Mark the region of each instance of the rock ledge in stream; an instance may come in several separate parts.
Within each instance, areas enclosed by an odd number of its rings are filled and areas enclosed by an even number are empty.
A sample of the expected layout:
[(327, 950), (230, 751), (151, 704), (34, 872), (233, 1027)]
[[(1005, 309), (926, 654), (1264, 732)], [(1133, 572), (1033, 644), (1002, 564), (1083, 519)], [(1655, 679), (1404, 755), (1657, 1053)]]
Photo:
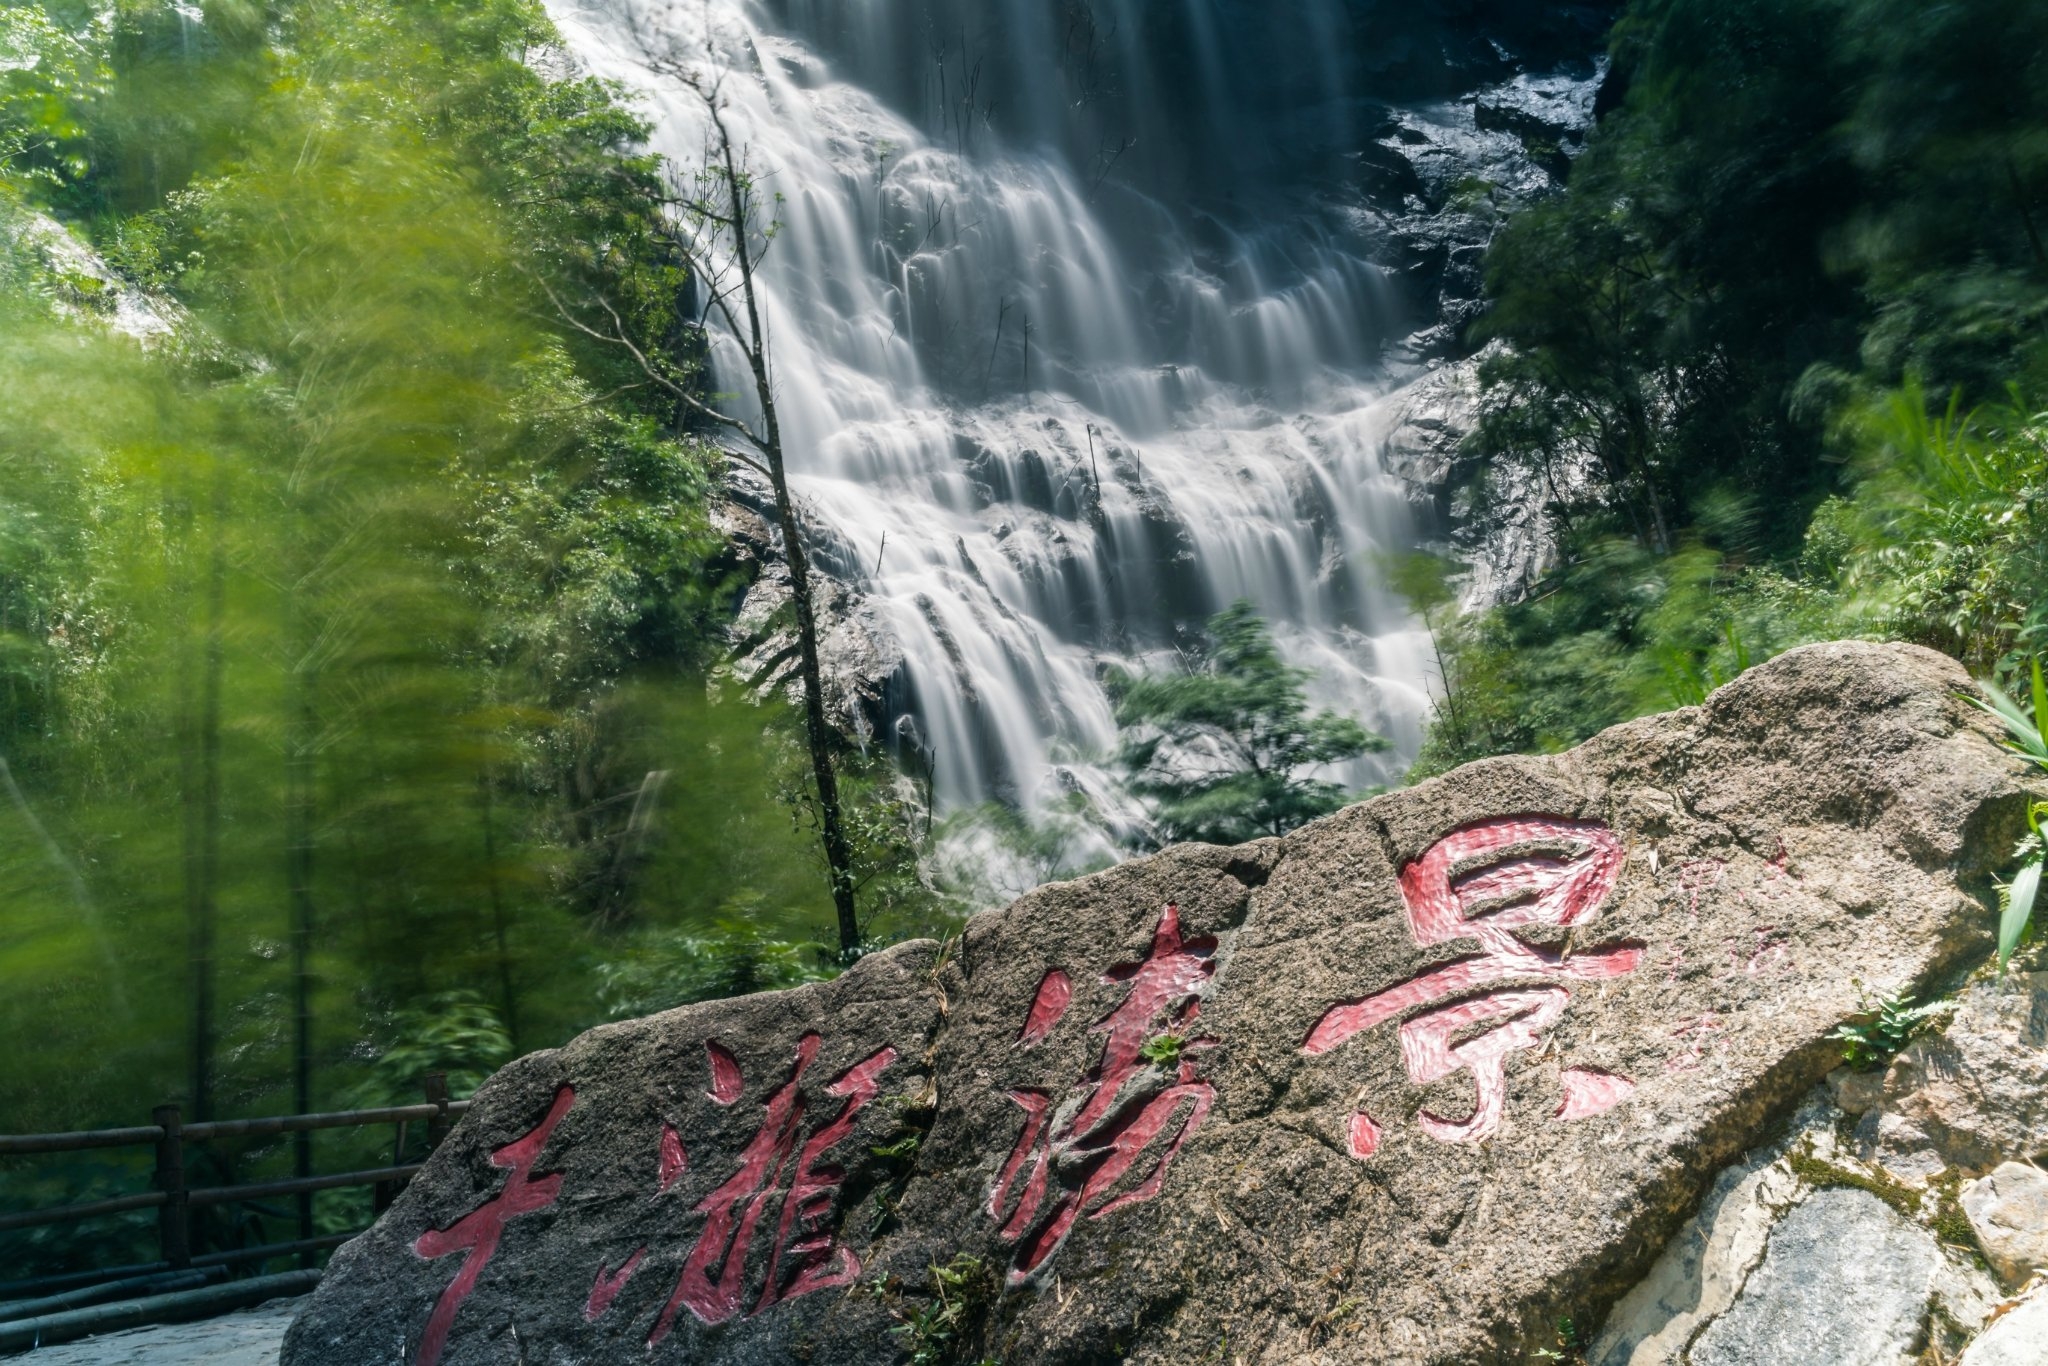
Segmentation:
[[(1989, 878), (2022, 821), (2020, 775), (1957, 693), (1968, 681), (1954, 663), (1912, 646), (1811, 646), (1756, 668), (1694, 708), (1623, 725), (1564, 755), (1490, 760), (1356, 806), (1284, 838), (1230, 849), (1191, 845), (1035, 894), (971, 922), (957, 945), (902, 944), (826, 985), (708, 1004), (604, 1028), (506, 1067), (377, 1227), (343, 1248), (285, 1346), (284, 1366), (595, 1361), (890, 1363), (919, 1348), (963, 1362), (1496, 1362), (1553, 1345), (1560, 1316), (1595, 1324), (1693, 1210), (1716, 1172), (1759, 1141), (1839, 1060), (1825, 1036), (1857, 1011), (1860, 993), (1932, 985), (1980, 960), (1990, 945)], [(951, 1267), (952, 1336), (939, 1338), (933, 1267)]]

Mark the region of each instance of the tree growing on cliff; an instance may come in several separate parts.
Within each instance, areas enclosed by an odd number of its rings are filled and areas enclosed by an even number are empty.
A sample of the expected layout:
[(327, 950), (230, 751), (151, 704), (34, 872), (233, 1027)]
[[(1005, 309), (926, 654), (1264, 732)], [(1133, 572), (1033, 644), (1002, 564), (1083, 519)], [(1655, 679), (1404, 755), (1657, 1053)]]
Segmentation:
[(1327, 711), (1310, 713), (1303, 690), (1311, 671), (1284, 664), (1253, 604), (1241, 599), (1210, 620), (1202, 653), (1178, 674), (1139, 676), (1113, 671), (1107, 683), (1125, 739), (1120, 755), (1132, 791), (1152, 803), (1159, 842), (1197, 841), (1226, 844), (1282, 834), (1339, 807), (1352, 797), (1341, 785), (1306, 772), (1386, 749), (1388, 743), (1353, 720)]
[[(679, 289), (694, 295), (699, 307), (675, 310), (685, 320), (661, 345), (642, 345), (612, 300), (596, 300), (604, 320), (596, 324), (548, 290), (564, 320), (591, 338), (623, 348), (655, 386), (674, 401), (677, 427), (692, 418), (736, 438), (725, 453), (769, 483), (788, 576), (797, 642), (797, 668), (812, 781), (811, 795), (823, 845), (842, 958), (856, 956), (864, 938), (856, 907), (855, 854), (833, 752), (834, 734), (826, 713), (814, 595), (803, 529), (788, 480), (769, 343), (758, 287), (758, 270), (777, 228), (743, 148), (735, 142), (725, 116), (725, 97), (719, 81), (686, 71), (680, 78), (702, 102), (708, 124), (704, 162), (692, 179), (679, 179), (663, 232), (680, 268)], [(758, 416), (736, 416), (708, 402), (697, 383), (709, 320), (716, 318), (746, 366)]]

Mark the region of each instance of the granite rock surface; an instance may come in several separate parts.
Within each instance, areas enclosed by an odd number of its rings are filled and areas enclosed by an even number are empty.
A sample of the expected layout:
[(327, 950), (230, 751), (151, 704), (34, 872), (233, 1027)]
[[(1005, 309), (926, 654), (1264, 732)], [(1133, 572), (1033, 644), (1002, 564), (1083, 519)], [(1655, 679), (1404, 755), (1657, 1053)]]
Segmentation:
[(1991, 883), (2022, 821), (2024, 776), (1959, 694), (1969, 683), (1954, 663), (1912, 646), (1811, 646), (1755, 668), (1696, 707), (1620, 726), (1563, 755), (1489, 760), (1358, 805), (1291, 835), (1231, 849), (1192, 845), (1033, 894), (971, 922), (956, 942), (898, 945), (828, 984), (698, 1006), (603, 1028), (502, 1070), (421, 1175), (374, 1228), (343, 1249), (286, 1343), (285, 1366), (591, 1361), (889, 1363), (905, 1359), (1055, 1363), (1514, 1362), (1555, 1345), (1561, 1318), (1593, 1325), (1641, 1277), (1720, 1172), (1785, 1119), (1841, 1059), (1828, 1037), (1873, 991), (1944, 986), (1989, 951)]
[(1960, 1204), (1989, 1263), (2006, 1283), (2015, 1286), (2048, 1269), (2048, 1173), (2028, 1163), (2006, 1162), (1961, 1192)]
[(2048, 972), (2013, 972), (1972, 982), (1959, 996), (1956, 1012), (1946, 1026), (1907, 1045), (1884, 1074), (1881, 1097), (1857, 1128), (1866, 1154), (1903, 1180), (1923, 1180), (1949, 1167), (1979, 1177), (2009, 1158), (2024, 1161), (2048, 1155)]
[(1957, 1366), (2048, 1366), (2048, 1281), (2043, 1281), (2008, 1307), (1959, 1359)]
[(1938, 1254), (1907, 1221), (1871, 1192), (1837, 1188), (1816, 1193), (1773, 1229), (1768, 1252), (1736, 1307), (1710, 1326), (1687, 1355), (1693, 1366), (1803, 1366), (1824, 1361), (1834, 1366), (1896, 1366), (1916, 1355)]

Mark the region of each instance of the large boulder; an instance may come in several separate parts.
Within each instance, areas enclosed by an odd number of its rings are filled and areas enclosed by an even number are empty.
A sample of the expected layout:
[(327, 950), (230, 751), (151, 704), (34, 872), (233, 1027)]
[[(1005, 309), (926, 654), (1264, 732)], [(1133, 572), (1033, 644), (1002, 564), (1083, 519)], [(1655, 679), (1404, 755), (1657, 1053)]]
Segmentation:
[[(1756, 668), (1694, 708), (1622, 725), (1563, 755), (1490, 760), (1356, 806), (1287, 837), (1231, 849), (1186, 845), (978, 916), (955, 943), (900, 945), (827, 984), (674, 1011), (602, 1029), (503, 1069), (420, 1176), (374, 1228), (343, 1249), (286, 1344), (284, 1366), (372, 1363), (803, 1362), (1488, 1362), (1570, 1347), (1643, 1272), (1714, 1180), (1840, 1062), (1827, 1036), (1872, 993), (1945, 984), (1990, 949), (1992, 882), (2023, 820), (2022, 774), (1960, 694), (1969, 682), (1953, 662), (1913, 647), (1845, 643), (1805, 648)], [(1881, 1244), (1893, 1231), (1857, 1200), (1833, 1212)]]

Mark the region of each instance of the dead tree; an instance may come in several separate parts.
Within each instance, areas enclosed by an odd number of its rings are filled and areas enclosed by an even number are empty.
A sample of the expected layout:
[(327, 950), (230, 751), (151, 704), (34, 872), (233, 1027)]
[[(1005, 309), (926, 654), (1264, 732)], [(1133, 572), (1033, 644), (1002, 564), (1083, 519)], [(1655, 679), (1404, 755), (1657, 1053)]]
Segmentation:
[(685, 412), (735, 436), (752, 450), (726, 449), (732, 458), (763, 476), (772, 488), (795, 613), (805, 730), (842, 957), (853, 958), (863, 937), (856, 912), (853, 856), (842, 807), (825, 706), (813, 586), (798, 513), (789, 486), (767, 333), (759, 304), (758, 272), (777, 225), (761, 213), (757, 183), (726, 123), (719, 81), (671, 69), (702, 100), (710, 122), (703, 162), (689, 182), (678, 181), (665, 231), (696, 293), (695, 329), (699, 336), (714, 317), (745, 358), (759, 410), (759, 424), (712, 407), (696, 390), (691, 359), (660, 354), (637, 342), (616, 308), (601, 296), (593, 301), (605, 319), (594, 326), (543, 281), (538, 282), (566, 323), (585, 335), (626, 350), (649, 379)]

